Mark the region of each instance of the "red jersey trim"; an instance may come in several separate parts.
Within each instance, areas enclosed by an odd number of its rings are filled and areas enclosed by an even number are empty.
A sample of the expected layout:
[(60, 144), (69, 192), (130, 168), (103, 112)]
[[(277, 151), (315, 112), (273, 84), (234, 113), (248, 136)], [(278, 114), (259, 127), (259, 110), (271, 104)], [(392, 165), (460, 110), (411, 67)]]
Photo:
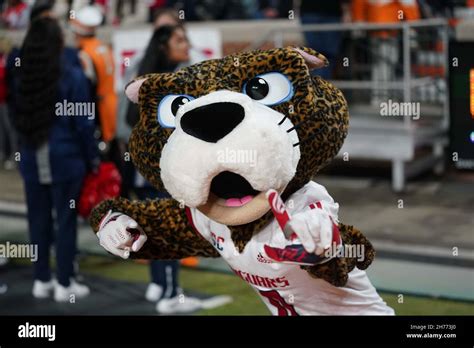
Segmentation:
[(197, 234), (198, 235), (207, 242), (209, 242), (199, 231), (195, 225), (192, 215), (192, 214), (189, 207), (185, 207), (185, 212), (189, 222), (192, 228)]

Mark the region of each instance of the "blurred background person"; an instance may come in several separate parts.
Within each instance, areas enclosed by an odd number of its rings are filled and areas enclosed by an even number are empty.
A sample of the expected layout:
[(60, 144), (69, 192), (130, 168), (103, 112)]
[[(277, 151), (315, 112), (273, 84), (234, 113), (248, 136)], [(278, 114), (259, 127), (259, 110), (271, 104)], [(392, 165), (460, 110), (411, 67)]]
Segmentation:
[(89, 81), (91, 94), (95, 102), (98, 117), (96, 117), (97, 129), (100, 133), (97, 137), (102, 143), (101, 149), (109, 153), (109, 157), (116, 156), (113, 141), (115, 136), (116, 128), (117, 97), (114, 85), (114, 74), (115, 68), (113, 54), (111, 48), (96, 37), (96, 29), (102, 22), (103, 16), (100, 10), (97, 6), (86, 6), (77, 11), (76, 16), (70, 20), (71, 28), (75, 36), (76, 44), (80, 51), (79, 54), (84, 71)]
[(6, 9), (4, 11), (1, 16), (2, 27), (3, 26), (9, 29), (25, 29), (28, 25), (28, 21), (30, 13), (30, 9), (27, 2), (22, 0), (8, 0)]
[[(137, 57), (137, 64), (132, 64), (127, 70), (125, 78), (130, 80), (137, 76), (152, 73), (174, 72), (178, 66), (185, 64), (189, 61), (189, 50), (190, 46), (183, 27), (177, 18), (174, 25), (169, 25), (173, 16), (169, 11), (164, 11), (162, 20), (159, 15), (154, 22), (158, 24), (142, 57)], [(181, 291), (178, 279), (179, 261), (175, 260), (168, 261), (164, 260), (152, 260), (150, 264), (151, 282), (148, 287), (145, 296), (148, 301), (155, 302), (157, 311), (164, 314), (193, 312), (201, 308), (201, 300), (187, 296), (185, 301), (180, 300)], [(126, 176), (129, 187), (140, 200), (165, 198), (170, 196), (165, 192), (159, 192), (138, 173), (131, 162), (128, 162), (128, 170)], [(128, 102), (125, 96), (121, 100), (119, 116), (119, 137), (124, 141), (128, 142), (131, 130), (139, 119), (139, 111), (137, 105)], [(168, 23), (162, 26), (161, 23)]]
[(40, 17), (48, 16), (49, 17), (54, 17), (53, 7), (54, 8), (56, 1), (57, 0), (35, 0), (32, 7), (31, 6), (30, 17), (30, 22), (34, 19)]
[[(207, 0), (167, 0), (166, 6), (181, 10), (182, 10), (187, 21), (198, 21), (221, 20), (251, 19), (255, 18), (259, 5), (257, 0), (223, 0), (219, 1)], [(278, 16), (278, 10), (272, 8), (272, 15)], [(159, 3), (164, 1), (155, 1)], [(265, 3), (269, 3), (272, 1), (268, 1)], [(270, 10), (270, 3), (268, 7)]]
[(135, 15), (137, 2), (136, 0), (117, 0), (116, 2), (115, 13), (115, 17), (113, 21), (114, 26), (115, 25), (119, 25), (124, 17), (124, 6), (126, 2), (129, 5), (130, 9), (130, 13), (131, 15)]
[(183, 22), (179, 19), (178, 14), (176, 11), (170, 8), (164, 8), (156, 11), (156, 16), (154, 17), (153, 26), (154, 24), (154, 29), (157, 29), (163, 26), (168, 25), (172, 25), (170, 26), (183, 24)]
[[(149, 0), (148, 3), (148, 15), (147, 22), (149, 23), (153, 23), (156, 18), (158, 18), (160, 14), (160, 11), (168, 7), (168, 6), (172, 4), (172, 1), (168, 0)], [(189, 1), (185, 1), (182, 6), (184, 6), (188, 5)]]
[[(374, 58), (371, 69), (371, 77), (374, 85), (379, 87), (373, 89), (371, 101), (372, 105), (379, 106), (381, 102), (385, 102), (389, 96), (389, 90), (379, 88), (385, 86), (388, 81), (393, 81), (395, 78), (396, 65), (399, 60), (399, 52), (397, 32), (388, 30), (381, 30), (379, 31), (370, 31), (370, 49), (373, 53)], [(416, 20), (420, 19), (420, 13), (418, 4), (416, 0), (406, 0), (402, 1), (394, 0), (375, 1), (365, 0), (352, 0), (352, 17), (355, 22), (365, 22), (377, 24), (386, 23), (395, 23), (407, 20)]]
[[(20, 137), (20, 170), (24, 183), (26, 199), (29, 231), (31, 243), (38, 245), (38, 259), (34, 264), (34, 275), (33, 296), (37, 298), (47, 298), (54, 290), (54, 299), (59, 302), (69, 301), (71, 294), (78, 298), (89, 295), (89, 288), (75, 281), (74, 261), (76, 252), (77, 216), (75, 205), (78, 199), (83, 179), (86, 173), (97, 167), (98, 163), (97, 146), (93, 135), (94, 125), (90, 115), (77, 111), (76, 107), (80, 104), (87, 107), (91, 102), (86, 78), (79, 66), (72, 64), (64, 53), (63, 35), (57, 21), (50, 17), (40, 17), (32, 21), (20, 51), (21, 65), (16, 73), (12, 96), (12, 118)], [(57, 282), (52, 276), (49, 263), (50, 248), (54, 241), (55, 246)], [(60, 108), (66, 103), (73, 103), (73, 114)]]
[(8, 150), (7, 146), (8, 136), (8, 115), (6, 109), (7, 83), (6, 80), (6, 66), (8, 51), (7, 44), (6, 40), (2, 38), (0, 41), (0, 162), (2, 165), (8, 156)]
[(110, 0), (89, 0), (89, 5), (95, 5), (96, 8), (99, 9), (100, 13), (102, 14), (101, 21), (99, 25), (106, 25), (107, 23), (107, 18), (109, 13), (112, 8)]
[(0, 38), (0, 165), (6, 169), (11, 169), (15, 168), (14, 155), (17, 150), (17, 143), (16, 132), (12, 126), (8, 111), (7, 103), (8, 93), (8, 79), (7, 66), (8, 58), (11, 48), (11, 42), (6, 38)]
[(259, 1), (246, 0), (244, 5), (247, 9), (250, 3), (256, 2), (256, 4), (258, 7), (258, 11), (254, 17), (257, 19), (267, 18), (265, 19), (285, 18), (289, 18), (290, 10), (293, 10), (293, 0), (257, 0)]
[[(132, 127), (138, 122), (139, 116), (139, 112), (138, 107), (134, 104), (130, 102), (123, 92), (120, 96), (117, 117), (117, 136), (122, 154), (128, 151), (128, 142)], [(131, 162), (124, 161), (121, 165), (122, 170), (121, 173), (123, 178), (122, 183), (121, 194), (126, 197), (129, 197), (130, 193), (133, 192), (135, 175), (140, 175), (136, 170)], [(125, 71), (124, 81), (128, 82), (140, 75), (140, 71), (151, 70), (144, 67), (141, 68), (148, 48), (152, 50), (154, 46), (150, 47), (151, 39), (146, 50), (135, 55), (130, 61)], [(183, 24), (178, 17), (177, 12), (169, 8), (165, 8), (156, 12), (156, 17), (154, 21), (154, 30), (164, 26), (175, 26)], [(157, 65), (159, 69), (167, 70), (162, 66), (165, 58), (161, 57), (161, 62), (149, 63), (154, 69)], [(152, 58), (148, 56), (147, 61), (151, 62)], [(154, 56), (153, 52), (149, 52), (149, 56)]]
[[(4, 166), (7, 170), (15, 167), (14, 155), (18, 150), (18, 138), (14, 127), (8, 127), (11, 122), (11, 116), (15, 111), (9, 109), (14, 105), (12, 100), (10, 101), (14, 96), (13, 92), (15, 88), (14, 86), (16, 78), (14, 77), (21, 66), (20, 53), (20, 48), (15, 46), (5, 51), (9, 52), (6, 59), (5, 77), (6, 85), (6, 89), (7, 109), (9, 117), (4, 122), (5, 130), (6, 132), (4, 140), (6, 144), (6, 150), (10, 149), (9, 156), (5, 161)], [(53, 9), (55, 5), (55, 0), (36, 0), (31, 8), (29, 12), (29, 22), (31, 22), (38, 18), (46, 17), (50, 17), (54, 18)], [(63, 47), (62, 54), (64, 59), (70, 64), (80, 67), (80, 63), (77, 49), (70, 47)]]
[[(305, 0), (301, 0), (300, 14), (302, 24), (324, 24), (350, 22), (350, 0), (344, 0), (318, 1)], [(323, 31), (319, 32), (311, 31), (306, 31), (304, 34), (307, 45), (326, 56), (331, 64), (327, 67), (316, 70), (318, 75), (325, 79), (330, 79), (333, 75), (334, 68), (337, 63), (337, 59), (340, 51), (342, 32), (338, 31)]]

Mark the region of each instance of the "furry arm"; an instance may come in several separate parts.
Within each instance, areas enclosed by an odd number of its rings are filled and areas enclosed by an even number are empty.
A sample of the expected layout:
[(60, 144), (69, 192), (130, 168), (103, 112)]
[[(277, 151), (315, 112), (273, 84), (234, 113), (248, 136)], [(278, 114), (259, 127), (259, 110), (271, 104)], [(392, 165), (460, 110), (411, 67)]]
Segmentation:
[(186, 214), (185, 209), (180, 207), (178, 202), (172, 199), (147, 200), (143, 201), (131, 201), (127, 199), (119, 197), (114, 199), (104, 201), (94, 208), (91, 214), (90, 223), (95, 233), (97, 233), (101, 220), (107, 213), (110, 209), (114, 212), (120, 212), (134, 219), (147, 235), (148, 239), (140, 250), (130, 254), (130, 258), (139, 259), (179, 259), (191, 256), (218, 257), (220, 256), (210, 243), (202, 238), (197, 232), (193, 230), (188, 221)]

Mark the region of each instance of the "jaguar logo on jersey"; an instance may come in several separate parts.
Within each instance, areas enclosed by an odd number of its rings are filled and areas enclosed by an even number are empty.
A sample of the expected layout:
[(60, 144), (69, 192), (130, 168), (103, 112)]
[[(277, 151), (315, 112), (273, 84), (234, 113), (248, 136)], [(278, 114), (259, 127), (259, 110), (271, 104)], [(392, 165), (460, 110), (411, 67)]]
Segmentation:
[(265, 277), (249, 273), (244, 271), (233, 269), (236, 274), (245, 281), (252, 285), (259, 286), (271, 289), (274, 288), (282, 288), (286, 287), (290, 285), (288, 280), (284, 277), (273, 278)]

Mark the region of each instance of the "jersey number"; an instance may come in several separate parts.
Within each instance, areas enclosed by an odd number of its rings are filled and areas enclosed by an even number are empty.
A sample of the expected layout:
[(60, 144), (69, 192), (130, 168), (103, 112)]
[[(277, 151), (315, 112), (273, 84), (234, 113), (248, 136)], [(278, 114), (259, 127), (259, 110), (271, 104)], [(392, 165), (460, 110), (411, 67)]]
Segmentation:
[(293, 305), (288, 304), (280, 294), (275, 290), (265, 291), (259, 290), (260, 294), (268, 299), (268, 300), (273, 306), (277, 308), (279, 317), (280, 316), (298, 316), (298, 314), (295, 310)]

